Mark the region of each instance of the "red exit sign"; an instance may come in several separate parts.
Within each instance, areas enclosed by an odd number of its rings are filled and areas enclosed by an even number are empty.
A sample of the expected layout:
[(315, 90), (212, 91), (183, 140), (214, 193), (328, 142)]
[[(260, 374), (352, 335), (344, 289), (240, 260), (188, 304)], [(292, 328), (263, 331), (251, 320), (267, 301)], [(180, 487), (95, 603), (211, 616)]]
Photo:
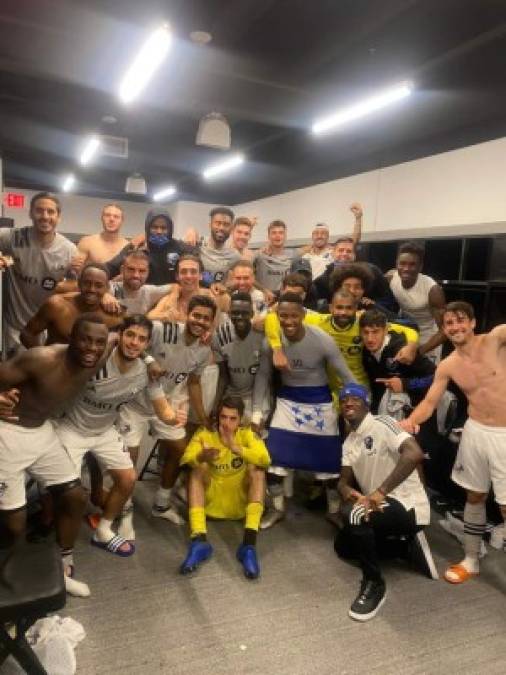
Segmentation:
[(21, 193), (8, 192), (5, 194), (4, 201), (5, 205), (10, 208), (24, 208), (25, 202), (25, 195)]

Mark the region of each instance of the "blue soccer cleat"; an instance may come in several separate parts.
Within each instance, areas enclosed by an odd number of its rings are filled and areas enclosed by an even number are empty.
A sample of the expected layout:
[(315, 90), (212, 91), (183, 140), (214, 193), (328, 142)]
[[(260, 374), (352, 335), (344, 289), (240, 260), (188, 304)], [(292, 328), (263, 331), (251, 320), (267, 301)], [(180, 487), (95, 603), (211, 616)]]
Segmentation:
[(200, 564), (210, 558), (213, 552), (212, 546), (206, 541), (195, 540), (190, 542), (188, 553), (180, 568), (180, 573), (184, 575), (194, 572)]
[(238, 549), (236, 555), (238, 560), (242, 565), (245, 576), (249, 579), (254, 579), (258, 578), (260, 574), (260, 570), (255, 547), (251, 545), (241, 544)]

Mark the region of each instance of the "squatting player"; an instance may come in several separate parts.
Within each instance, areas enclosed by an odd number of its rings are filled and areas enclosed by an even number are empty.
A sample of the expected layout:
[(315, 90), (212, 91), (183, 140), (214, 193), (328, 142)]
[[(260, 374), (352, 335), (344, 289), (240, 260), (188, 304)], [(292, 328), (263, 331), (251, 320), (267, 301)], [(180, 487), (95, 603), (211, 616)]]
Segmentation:
[(191, 467), (188, 489), (191, 540), (187, 556), (179, 569), (182, 574), (190, 573), (211, 556), (213, 549), (206, 536), (206, 515), (219, 519), (245, 519), (244, 540), (237, 550), (237, 558), (242, 565), (246, 578), (255, 579), (260, 573), (255, 546), (264, 503), (265, 487), (265, 470), (271, 461), (264, 443), (249, 427), (240, 427), (240, 421), (244, 411), (243, 401), (237, 397), (225, 397), (218, 408), (218, 431), (212, 431), (202, 428), (197, 431), (188, 445), (180, 463)]

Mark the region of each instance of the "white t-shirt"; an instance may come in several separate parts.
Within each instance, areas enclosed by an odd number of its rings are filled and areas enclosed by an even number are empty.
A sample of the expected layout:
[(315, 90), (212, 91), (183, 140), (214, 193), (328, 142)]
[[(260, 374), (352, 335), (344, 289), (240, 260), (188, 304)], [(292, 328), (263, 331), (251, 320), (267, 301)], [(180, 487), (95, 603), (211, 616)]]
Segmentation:
[[(363, 494), (369, 494), (376, 490), (391, 473), (399, 459), (399, 447), (411, 436), (399, 427), (393, 418), (386, 416), (374, 416), (368, 413), (356, 431), (350, 432), (343, 445), (342, 465), (351, 467), (355, 477)], [(430, 524), (430, 507), (428, 499), (416, 470), (398, 486), (387, 495), (402, 503), (406, 510), (414, 509), (417, 524), (422, 525)]]
[(311, 266), (312, 274), (313, 281), (318, 277), (325, 271), (327, 267), (334, 259), (333, 253), (332, 249), (326, 249), (323, 253), (319, 254), (311, 253), (310, 252), (303, 254), (302, 258), (309, 260)]

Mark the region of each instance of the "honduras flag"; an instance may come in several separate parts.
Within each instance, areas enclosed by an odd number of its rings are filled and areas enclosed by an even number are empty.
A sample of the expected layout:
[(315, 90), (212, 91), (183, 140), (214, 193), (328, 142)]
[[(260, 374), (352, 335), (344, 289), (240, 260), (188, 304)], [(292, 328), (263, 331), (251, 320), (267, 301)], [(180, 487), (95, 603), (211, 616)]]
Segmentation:
[(324, 386), (292, 387), (286, 386), (280, 390), (277, 401), (267, 440), (267, 446), (274, 466), (324, 473), (340, 473), (342, 448), (338, 435), (337, 418), (329, 388)]

